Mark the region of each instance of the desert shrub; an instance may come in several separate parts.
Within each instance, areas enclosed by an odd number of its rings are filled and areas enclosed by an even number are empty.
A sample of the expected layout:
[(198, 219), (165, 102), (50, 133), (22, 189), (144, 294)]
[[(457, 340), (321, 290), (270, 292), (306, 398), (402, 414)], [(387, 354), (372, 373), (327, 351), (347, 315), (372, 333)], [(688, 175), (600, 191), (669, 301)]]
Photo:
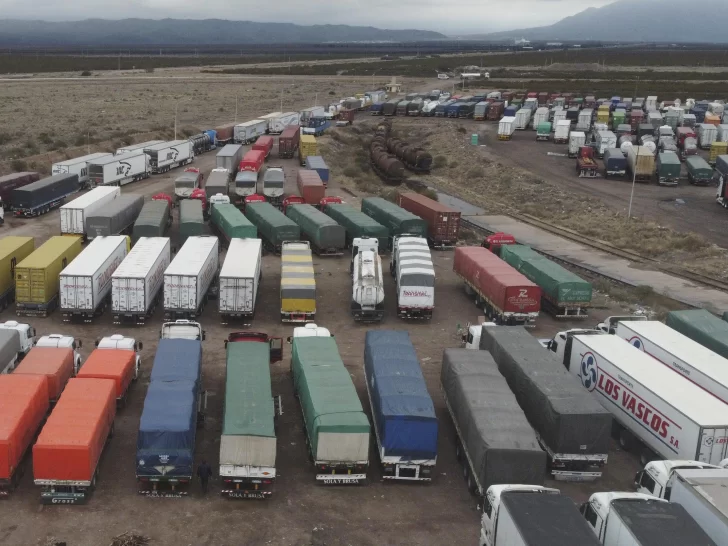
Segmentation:
[(439, 200), (438, 199), (438, 195), (437, 192), (429, 188), (427, 188), (421, 192), (421, 194), (435, 201)]
[(470, 180), (481, 178), (485, 176), (485, 170), (480, 167), (473, 167), (468, 171), (466, 175), (468, 179), (472, 179)]
[(27, 166), (26, 162), (20, 159), (16, 159), (11, 162), (11, 166), (15, 172), (21, 172), (27, 170)]
[(90, 71), (86, 70), (83, 70), (80, 75), (83, 77), (88, 77), (92, 76), (92, 73)]
[(445, 167), (447, 164), (447, 158), (443, 155), (439, 155), (434, 158), (433, 163), (433, 167), (436, 169)]
[(343, 172), (344, 175), (351, 178), (355, 178), (359, 176), (359, 171), (354, 167), (353, 166), (349, 166), (344, 169)]

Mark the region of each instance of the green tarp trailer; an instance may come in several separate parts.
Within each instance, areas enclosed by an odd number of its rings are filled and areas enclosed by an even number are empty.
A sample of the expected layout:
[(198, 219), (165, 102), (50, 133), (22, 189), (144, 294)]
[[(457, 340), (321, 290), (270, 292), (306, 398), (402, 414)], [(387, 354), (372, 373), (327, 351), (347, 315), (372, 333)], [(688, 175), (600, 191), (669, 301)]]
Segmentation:
[(341, 358), (334, 337), (293, 337), (291, 363), (294, 388), (300, 402), (311, 453), (317, 467), (326, 466), (335, 466), (342, 463), (361, 466), (364, 472), (368, 461), (370, 437), (370, 424), (358, 396), (350, 375)]
[(526, 245), (516, 244), (511, 245), (502, 245), (500, 252), (500, 257), (518, 271), (522, 264), (526, 260), (541, 259), (545, 258), (530, 247)]
[(232, 238), (246, 239), (247, 238), (257, 238), (257, 229), (233, 204), (217, 204), (212, 207), (211, 223), (215, 229), (225, 240), (228, 245)]
[(179, 219), (180, 245), (184, 244), (187, 238), (191, 236), (202, 236), (207, 234), (205, 227), (203, 216), (202, 201), (195, 199), (185, 199), (180, 201), (179, 211)]
[(673, 311), (668, 314), (666, 324), (670, 327), (725, 358), (728, 358), (728, 323), (704, 309)]
[(301, 231), (298, 225), (294, 221), (287, 217), (278, 209), (266, 202), (247, 203), (245, 210), (246, 216), (251, 223), (255, 225), (261, 238), (268, 249), (280, 254), (281, 244), (285, 241), (298, 241), (301, 237)]
[(666, 151), (658, 154), (656, 165), (657, 176), (659, 184), (672, 186), (677, 185), (681, 176), (682, 164), (677, 154), (671, 151)]
[(169, 208), (169, 203), (165, 200), (153, 200), (145, 202), (134, 224), (132, 232), (132, 240), (134, 244), (140, 237), (163, 237), (172, 220)]
[(354, 238), (367, 237), (377, 238), (379, 242), (379, 246), (380, 252), (386, 250), (388, 245), (389, 232), (387, 228), (372, 218), (362, 212), (347, 204), (339, 203), (327, 204), (324, 208), (324, 213), (328, 215), (346, 230), (346, 238), (347, 246), (350, 245)]
[(379, 197), (371, 197), (363, 199), (361, 207), (361, 211), (388, 229), (390, 237), (405, 234), (427, 238), (428, 231), (427, 224), (424, 220), (391, 202)]
[(714, 170), (703, 157), (697, 155), (693, 156), (688, 156), (685, 161), (687, 169), (689, 182), (696, 185), (707, 185), (713, 183)]
[(346, 233), (345, 228), (341, 226), (333, 219), (311, 205), (307, 204), (297, 204), (286, 207), (286, 215), (299, 226), (306, 239), (310, 241), (313, 249), (317, 254), (336, 255), (341, 255), (346, 244)]

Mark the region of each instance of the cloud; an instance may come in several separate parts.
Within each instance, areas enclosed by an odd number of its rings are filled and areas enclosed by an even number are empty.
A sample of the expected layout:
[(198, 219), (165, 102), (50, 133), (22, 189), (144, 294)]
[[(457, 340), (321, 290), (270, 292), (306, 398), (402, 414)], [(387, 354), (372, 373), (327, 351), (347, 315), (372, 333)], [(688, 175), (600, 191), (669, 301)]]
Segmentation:
[(257, 0), (216, 0), (212, 11), (209, 4), (191, 0), (76, 0), (72, 2), (59, 2), (55, 0), (0, 0), (0, 11), (4, 18), (39, 19), (54, 21), (69, 21), (90, 18), (118, 19), (125, 18), (161, 19), (162, 18), (252, 20), (260, 22), (285, 22), (303, 24), (338, 24), (367, 25), (382, 28), (416, 28), (460, 34), (524, 28), (552, 23), (590, 7), (601, 7), (613, 0), (509, 0), (505, 3), (500, 0), (459, 0), (455, 5), (436, 0), (312, 0), (280, 0), (268, 3)]

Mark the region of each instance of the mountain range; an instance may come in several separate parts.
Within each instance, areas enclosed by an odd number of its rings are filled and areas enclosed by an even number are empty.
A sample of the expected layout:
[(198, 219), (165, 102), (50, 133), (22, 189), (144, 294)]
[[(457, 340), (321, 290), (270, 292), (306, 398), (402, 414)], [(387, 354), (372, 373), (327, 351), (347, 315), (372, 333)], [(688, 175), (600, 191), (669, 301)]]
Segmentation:
[(307, 26), (284, 23), (266, 23), (212, 19), (200, 20), (168, 19), (157, 20), (145, 19), (130, 19), (116, 20), (94, 19), (65, 22), (49, 22), (37, 20), (7, 20), (0, 20), (0, 46), (13, 46), (127, 46), (184, 45), (188, 46), (254, 44), (345, 42), (400, 42), (448, 39), (445, 35), (433, 31), (413, 30), (388, 30), (362, 26), (336, 25), (315, 25)]
[(728, 19), (728, 0), (693, 0), (687, 3), (683, 0), (619, 0), (600, 8), (590, 8), (548, 26), (529, 28), (486, 34), (478, 37), (487, 40), (499, 40), (524, 38), (530, 40), (583, 41), (686, 43), (728, 43), (728, 35), (725, 31), (725, 23)]

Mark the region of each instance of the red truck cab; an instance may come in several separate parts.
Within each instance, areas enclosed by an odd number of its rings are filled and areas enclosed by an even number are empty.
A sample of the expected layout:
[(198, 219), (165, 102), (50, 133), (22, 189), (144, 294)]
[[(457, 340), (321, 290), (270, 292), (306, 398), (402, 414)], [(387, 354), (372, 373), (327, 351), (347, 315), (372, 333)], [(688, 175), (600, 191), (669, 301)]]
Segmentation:
[(239, 171), (246, 171), (259, 172), (262, 167), (266, 156), (264, 151), (252, 149), (246, 153), (239, 165)]
[(590, 146), (582, 146), (579, 150), (579, 154), (576, 161), (576, 172), (579, 177), (596, 177), (598, 173), (598, 166), (594, 158), (594, 149)]
[(152, 200), (163, 200), (168, 202), (170, 211), (173, 208), (174, 204), (173, 198), (169, 195), (165, 193), (161, 192), (156, 194), (152, 196)]
[(343, 202), (342, 198), (334, 196), (329, 197), (325, 197), (321, 199), (318, 205), (318, 209), (323, 211), (326, 205), (331, 204), (342, 204)]
[(305, 204), (305, 201), (301, 196), (291, 195), (283, 200), (283, 204), (282, 205), (283, 209), (283, 213), (285, 214), (288, 206), (298, 204)]
[(244, 210), (246, 205), (250, 203), (253, 203), (266, 202), (266, 200), (265, 196), (258, 194), (252, 194), (245, 197), (243, 203), (243, 212)]
[(494, 254), (499, 255), (502, 246), (507, 245), (513, 245), (517, 243), (513, 235), (502, 232), (497, 232), (485, 238), (481, 246), (489, 250)]

